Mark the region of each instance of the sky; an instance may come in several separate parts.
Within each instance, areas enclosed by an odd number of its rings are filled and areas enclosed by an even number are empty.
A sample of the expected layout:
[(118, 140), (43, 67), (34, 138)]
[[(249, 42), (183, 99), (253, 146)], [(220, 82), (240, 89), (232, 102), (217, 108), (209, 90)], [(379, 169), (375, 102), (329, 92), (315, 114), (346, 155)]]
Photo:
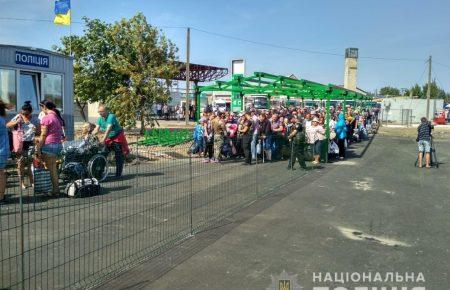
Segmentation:
[[(450, 92), (450, 1), (444, 0), (338, 0), (281, 0), (277, 1), (259, 0), (196, 1), (170, 0), (159, 1), (149, 0), (72, 0), (72, 34), (82, 34), (84, 26), (80, 23), (83, 16), (114, 22), (124, 17), (128, 18), (142, 11), (150, 24), (159, 27), (179, 47), (179, 60), (186, 60), (186, 27), (191, 27), (191, 62), (231, 68), (231, 59), (246, 59), (246, 74), (258, 71), (286, 75), (293, 74), (301, 78), (323, 83), (343, 84), (344, 72), (344, 52), (347, 47), (359, 48), (358, 73), (358, 87), (371, 92), (387, 85), (407, 89), (417, 82), (422, 84), (427, 80), (426, 60), (430, 54), (433, 58), (433, 76), (441, 87)], [(0, 0), (0, 43), (28, 46), (48, 49), (60, 43), (60, 38), (70, 32), (68, 27), (54, 25), (51, 21), (18, 21), (4, 18), (14, 18), (52, 20), (54, 4), (53, 0)], [(243, 39), (299, 49), (291, 50), (249, 43), (202, 32), (196, 29)], [(327, 52), (339, 55), (310, 54), (298, 50)], [(373, 58), (411, 59), (407, 61), (373, 59)]]

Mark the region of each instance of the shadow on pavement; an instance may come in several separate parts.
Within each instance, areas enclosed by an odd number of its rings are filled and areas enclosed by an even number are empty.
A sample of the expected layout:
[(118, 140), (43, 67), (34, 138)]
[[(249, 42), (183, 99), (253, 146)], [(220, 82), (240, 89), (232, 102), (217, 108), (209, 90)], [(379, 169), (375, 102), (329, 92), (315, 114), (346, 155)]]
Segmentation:
[[(249, 206), (238, 212), (230, 218), (225, 219), (217, 225), (199, 233), (192, 237), (179, 243), (168, 251), (162, 253), (156, 257), (152, 257), (128, 271), (101, 285), (97, 289), (137, 289), (147, 287), (159, 278), (177, 266), (218, 240), (232, 230), (256, 215), (275, 204), (290, 194), (298, 188), (298, 182), (292, 183), (280, 188), (272, 194), (266, 195)], [(306, 184), (314, 181), (327, 171), (316, 171), (317, 174), (309, 174), (302, 178), (302, 183)], [(315, 167), (310, 170), (323, 168)]]

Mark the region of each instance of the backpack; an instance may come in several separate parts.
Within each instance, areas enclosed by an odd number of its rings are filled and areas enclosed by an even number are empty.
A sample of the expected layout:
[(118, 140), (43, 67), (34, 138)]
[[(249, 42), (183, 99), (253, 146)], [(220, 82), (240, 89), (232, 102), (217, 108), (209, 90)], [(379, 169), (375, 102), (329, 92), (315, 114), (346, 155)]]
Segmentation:
[(101, 187), (97, 179), (93, 178), (87, 178), (83, 179), (79, 179), (67, 184), (66, 188), (65, 189), (65, 194), (70, 197), (87, 197), (91, 196), (98, 195), (101, 193)]

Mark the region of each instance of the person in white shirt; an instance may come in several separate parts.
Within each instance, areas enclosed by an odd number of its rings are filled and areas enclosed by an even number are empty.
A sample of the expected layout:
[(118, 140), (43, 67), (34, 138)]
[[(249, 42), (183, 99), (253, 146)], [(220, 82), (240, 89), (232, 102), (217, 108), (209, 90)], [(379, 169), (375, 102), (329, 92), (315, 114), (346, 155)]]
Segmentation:
[(331, 119), (330, 117), (329, 124), (330, 132), (334, 131), (336, 124), (336, 118), (334, 115)]
[(312, 119), (311, 126), (306, 127), (306, 133), (308, 141), (309, 144), (313, 145), (313, 151), (314, 159), (313, 164), (317, 164), (320, 162), (320, 158), (321, 146), (322, 142), (325, 138), (325, 129), (319, 123), (319, 119), (316, 117)]
[(179, 107), (177, 110), (177, 118), (179, 122), (183, 117), (184, 115), (183, 107), (181, 106), (180, 106)]
[(33, 176), (31, 168), (31, 162), (32, 160), (30, 152), (34, 149), (36, 133), (40, 133), (38, 131), (40, 127), (39, 120), (32, 115), (33, 109), (30, 101), (26, 101), (22, 108), (20, 113), (14, 117), (5, 125), (13, 131), (17, 132), (18, 136), (20, 136), (21, 140), (18, 140), (22, 146), (18, 151), (15, 151), (17, 157), (18, 173), (19, 178), (21, 186), (24, 189), (28, 187), (25, 185), (24, 178), (25, 171), (27, 171), (28, 176), (29, 180), (29, 186), (33, 186)]
[(306, 114), (304, 122), (304, 125), (305, 129), (311, 126), (312, 121), (311, 114)]
[(161, 118), (162, 116), (162, 105), (159, 103), (156, 104), (156, 109), (158, 117)]

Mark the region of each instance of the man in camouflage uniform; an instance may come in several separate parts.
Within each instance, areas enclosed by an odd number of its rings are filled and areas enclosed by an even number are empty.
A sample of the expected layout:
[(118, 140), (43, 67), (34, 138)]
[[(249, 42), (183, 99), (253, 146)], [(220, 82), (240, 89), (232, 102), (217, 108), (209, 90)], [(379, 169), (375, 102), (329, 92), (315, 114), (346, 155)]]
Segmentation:
[(294, 170), (295, 161), (297, 160), (300, 165), (302, 169), (306, 169), (305, 156), (305, 151), (307, 144), (303, 126), (301, 122), (296, 118), (292, 118), (293, 127), (288, 137), (291, 144), (291, 157), (289, 161), (288, 169)]
[(224, 138), (226, 131), (225, 123), (223, 119), (223, 113), (218, 113), (218, 114), (211, 122), (212, 128), (214, 132), (214, 158), (213, 162), (217, 163), (221, 161), (222, 154), (221, 153), (224, 141)]

